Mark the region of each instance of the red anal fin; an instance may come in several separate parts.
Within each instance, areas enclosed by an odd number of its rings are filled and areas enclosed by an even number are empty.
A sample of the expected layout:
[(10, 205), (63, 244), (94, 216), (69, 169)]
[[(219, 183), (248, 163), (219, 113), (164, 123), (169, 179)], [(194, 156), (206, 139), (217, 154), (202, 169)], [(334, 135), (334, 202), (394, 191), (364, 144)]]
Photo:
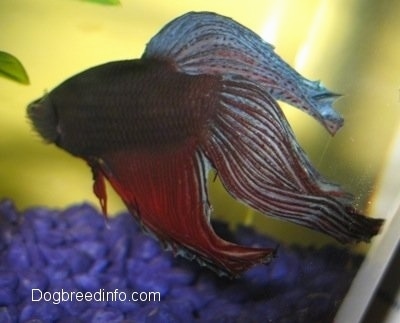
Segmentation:
[(241, 246), (225, 241), (216, 235), (209, 223), (210, 206), (207, 199), (206, 180), (207, 164), (201, 153), (197, 151), (194, 144), (182, 148), (159, 152), (147, 152), (127, 151), (110, 153), (102, 159), (104, 163), (101, 169), (114, 188), (122, 198), (132, 213), (136, 215), (145, 227), (178, 254), (191, 259), (196, 258), (198, 262), (215, 270), (220, 274), (237, 275), (255, 264), (268, 262), (274, 255), (274, 249), (253, 248)]

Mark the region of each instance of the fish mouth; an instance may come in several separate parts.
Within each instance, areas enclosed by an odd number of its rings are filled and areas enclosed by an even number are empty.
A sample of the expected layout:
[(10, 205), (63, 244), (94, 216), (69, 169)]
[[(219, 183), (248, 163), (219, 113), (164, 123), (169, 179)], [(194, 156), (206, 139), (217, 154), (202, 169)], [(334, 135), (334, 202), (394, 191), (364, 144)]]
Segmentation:
[(55, 108), (47, 94), (29, 104), (27, 108), (27, 115), (32, 123), (34, 129), (46, 142), (51, 143), (56, 143), (60, 135), (58, 128), (58, 119)]

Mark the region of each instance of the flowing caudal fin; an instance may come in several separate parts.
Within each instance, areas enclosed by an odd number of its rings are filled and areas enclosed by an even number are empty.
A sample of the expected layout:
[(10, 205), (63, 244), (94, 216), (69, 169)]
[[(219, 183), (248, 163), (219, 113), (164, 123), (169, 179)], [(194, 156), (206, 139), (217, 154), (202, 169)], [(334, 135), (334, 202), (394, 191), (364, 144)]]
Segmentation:
[(368, 240), (379, 231), (382, 220), (368, 218), (356, 212), (350, 205), (349, 196), (338, 187), (325, 181), (310, 164), (306, 156), (297, 143), (291, 130), (280, 108), (270, 96), (250, 82), (227, 80), (224, 84), (217, 116), (211, 126), (211, 137), (201, 145), (206, 155), (217, 170), (223, 184), (234, 197), (263, 213), (297, 223), (330, 235), (343, 243)]
[(179, 17), (168, 24), (156, 35), (149, 42), (142, 58), (158, 58), (173, 61), (178, 69), (189, 74), (217, 74), (231, 79), (242, 78), (256, 83), (267, 93), (276, 99), (284, 101), (305, 111), (322, 123), (332, 135), (342, 126), (343, 120), (331, 106), (338, 95), (329, 91), (319, 82), (310, 81), (304, 78), (281, 59), (274, 51), (273, 47), (264, 41), (256, 34), (247, 28), (231, 19), (214, 13), (202, 12), (197, 13), (192, 12)]
[(166, 151), (152, 152), (134, 152), (126, 151), (107, 154), (92, 167), (97, 167), (107, 178), (131, 211), (149, 232), (153, 234), (176, 253), (190, 259), (195, 258), (200, 264), (205, 265), (221, 274), (236, 275), (256, 264), (269, 262), (274, 255), (274, 250), (240, 246), (223, 240), (216, 235), (209, 223), (210, 208), (208, 203), (206, 185), (207, 161), (193, 144), (187, 146)]

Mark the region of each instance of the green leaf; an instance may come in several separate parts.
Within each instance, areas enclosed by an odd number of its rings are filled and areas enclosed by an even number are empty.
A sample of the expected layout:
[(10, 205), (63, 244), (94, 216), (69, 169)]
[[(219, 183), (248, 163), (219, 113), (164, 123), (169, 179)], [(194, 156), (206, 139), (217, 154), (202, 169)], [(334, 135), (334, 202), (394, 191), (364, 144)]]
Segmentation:
[(121, 4), (119, 0), (81, 0), (83, 1), (96, 3), (104, 5), (119, 5)]
[(12, 55), (5, 52), (0, 51), (0, 76), (16, 81), (23, 84), (29, 84), (29, 78), (22, 64), (17, 58)]

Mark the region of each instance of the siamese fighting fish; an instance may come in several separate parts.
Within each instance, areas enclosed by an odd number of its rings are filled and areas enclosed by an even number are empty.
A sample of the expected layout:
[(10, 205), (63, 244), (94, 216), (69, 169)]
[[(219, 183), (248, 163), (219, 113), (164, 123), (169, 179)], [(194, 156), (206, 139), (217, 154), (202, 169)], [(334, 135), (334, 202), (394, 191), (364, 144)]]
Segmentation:
[(99, 198), (103, 213), (107, 212), (106, 180), (110, 183), (135, 218), (168, 249), (179, 255), (195, 260), (222, 275), (237, 276), (255, 264), (271, 262), (277, 249), (243, 246), (224, 240), (215, 233), (210, 223), (212, 209), (208, 199), (207, 175), (214, 170), (228, 193), (237, 200), (266, 215), (293, 222), (329, 235), (342, 243), (369, 241), (379, 230), (383, 220), (365, 217), (352, 206), (351, 196), (317, 172), (296, 140), (295, 136), (277, 101), (283, 101), (308, 113), (323, 125), (332, 136), (342, 126), (343, 120), (331, 107), (337, 95), (324, 87), (321, 83), (308, 80), (295, 71), (274, 52), (274, 48), (249, 29), (229, 18), (211, 12), (190, 12), (171, 21), (149, 41), (141, 58), (115, 61), (90, 68), (70, 78), (28, 106), (27, 112), (34, 128), (45, 140), (86, 161), (93, 173), (95, 195)]

